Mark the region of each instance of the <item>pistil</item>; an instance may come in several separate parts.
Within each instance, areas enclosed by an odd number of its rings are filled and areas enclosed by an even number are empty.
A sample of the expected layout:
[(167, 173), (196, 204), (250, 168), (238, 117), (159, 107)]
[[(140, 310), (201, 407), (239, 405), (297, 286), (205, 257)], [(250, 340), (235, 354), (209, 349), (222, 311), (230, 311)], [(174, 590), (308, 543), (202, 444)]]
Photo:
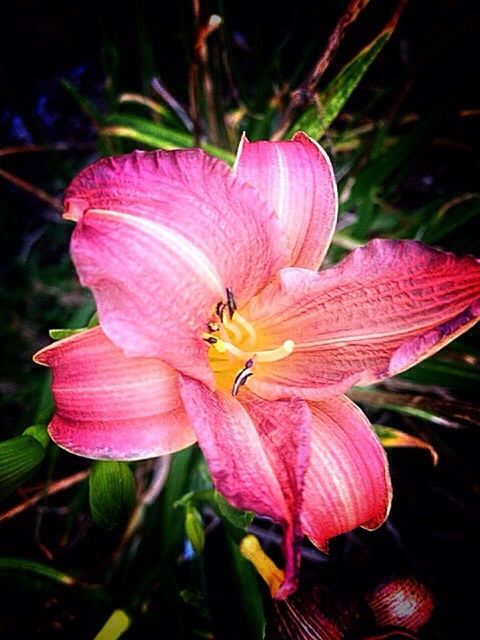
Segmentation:
[(274, 349), (257, 351), (246, 351), (236, 346), (231, 343), (218, 338), (209, 334), (204, 334), (203, 339), (214, 347), (213, 348), (220, 354), (228, 353), (239, 359), (243, 360), (253, 358), (257, 362), (274, 362), (283, 359), (292, 353), (295, 345), (293, 340), (287, 340), (279, 347)]

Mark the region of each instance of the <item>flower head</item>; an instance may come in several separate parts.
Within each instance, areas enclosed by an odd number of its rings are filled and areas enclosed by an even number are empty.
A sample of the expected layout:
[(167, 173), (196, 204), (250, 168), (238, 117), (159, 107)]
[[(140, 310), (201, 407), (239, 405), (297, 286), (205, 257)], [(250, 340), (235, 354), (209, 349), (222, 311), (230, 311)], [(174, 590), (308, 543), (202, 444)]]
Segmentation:
[(72, 256), (83, 284), (92, 290), (98, 307), (100, 326), (45, 348), (36, 355), (36, 361), (51, 367), (57, 410), (48, 430), (59, 446), (91, 458), (133, 460), (176, 451), (198, 440), (217, 488), (236, 506), (276, 520), (284, 529), (285, 580), (276, 595), (281, 598), (295, 589), (299, 542), (304, 533), (322, 549), (333, 536), (359, 526), (375, 528), (383, 522), (389, 510), (391, 488), (385, 455), (364, 414), (343, 393), (355, 384), (373, 383), (415, 364), (470, 327), (480, 314), (480, 264), (471, 257), (458, 258), (411, 241), (374, 241), (357, 250), (335, 267), (319, 272), (336, 224), (336, 187), (330, 161), (318, 144), (300, 132), (290, 142), (242, 142), (233, 170), (199, 150), (140, 152), (98, 161), (75, 178), (65, 195), (65, 217), (77, 221), (72, 240)]

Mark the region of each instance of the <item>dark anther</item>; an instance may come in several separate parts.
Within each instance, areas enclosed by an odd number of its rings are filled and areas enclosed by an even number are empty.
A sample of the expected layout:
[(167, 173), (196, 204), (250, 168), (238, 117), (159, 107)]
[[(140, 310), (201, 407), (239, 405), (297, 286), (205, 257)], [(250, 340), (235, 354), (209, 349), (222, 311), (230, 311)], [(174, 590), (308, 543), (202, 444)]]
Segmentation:
[(214, 332), (220, 331), (219, 330), (220, 327), (219, 327), (218, 323), (214, 322), (209, 322), (207, 325), (209, 331)]
[(230, 319), (232, 319), (233, 315), (237, 308), (235, 300), (233, 294), (232, 290), (230, 288), (226, 288), (227, 298), (227, 306), (229, 313)]
[(230, 288), (226, 288), (227, 299), (226, 303), (222, 302), (218, 302), (215, 308), (216, 315), (220, 320), (220, 322), (223, 322), (223, 314), (226, 308), (228, 310), (228, 314), (230, 319), (232, 319), (237, 307), (232, 290)]
[(245, 368), (252, 368), (254, 364), (254, 359), (250, 359), (245, 362)]
[(212, 336), (208, 337), (203, 338), (205, 342), (206, 342), (212, 345), (216, 344), (218, 341), (218, 339), (216, 337)]
[(235, 378), (232, 390), (232, 395), (235, 396), (239, 393), (240, 387), (244, 385), (249, 377), (253, 375), (253, 373), (250, 368), (246, 367), (238, 372)]

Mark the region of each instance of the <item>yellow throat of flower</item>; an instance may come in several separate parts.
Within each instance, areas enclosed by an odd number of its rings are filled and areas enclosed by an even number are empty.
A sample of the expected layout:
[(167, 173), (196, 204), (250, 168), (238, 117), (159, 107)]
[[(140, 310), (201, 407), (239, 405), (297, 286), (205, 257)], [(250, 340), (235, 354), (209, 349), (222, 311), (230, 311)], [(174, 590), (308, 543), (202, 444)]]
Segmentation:
[(201, 336), (210, 346), (208, 356), (218, 387), (224, 390), (230, 390), (235, 397), (241, 388), (253, 374), (257, 365), (274, 362), (284, 358), (291, 354), (295, 346), (293, 340), (287, 340), (279, 347), (272, 349), (262, 349), (262, 342), (253, 325), (246, 317), (237, 311), (236, 304), (231, 290), (227, 289), (227, 302), (220, 302), (216, 305), (214, 319), (207, 324), (208, 331)]

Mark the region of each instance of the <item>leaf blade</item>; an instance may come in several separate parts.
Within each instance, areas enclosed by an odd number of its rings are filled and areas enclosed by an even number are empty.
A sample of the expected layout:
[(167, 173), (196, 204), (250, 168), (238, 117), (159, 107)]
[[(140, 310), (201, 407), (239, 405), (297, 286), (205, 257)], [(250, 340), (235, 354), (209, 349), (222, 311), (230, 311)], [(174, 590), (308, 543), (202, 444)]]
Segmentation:
[(43, 460), (45, 455), (45, 448), (36, 438), (29, 435), (23, 435), (4, 441), (0, 443), (0, 499), (10, 495), (14, 490), (35, 473)]

